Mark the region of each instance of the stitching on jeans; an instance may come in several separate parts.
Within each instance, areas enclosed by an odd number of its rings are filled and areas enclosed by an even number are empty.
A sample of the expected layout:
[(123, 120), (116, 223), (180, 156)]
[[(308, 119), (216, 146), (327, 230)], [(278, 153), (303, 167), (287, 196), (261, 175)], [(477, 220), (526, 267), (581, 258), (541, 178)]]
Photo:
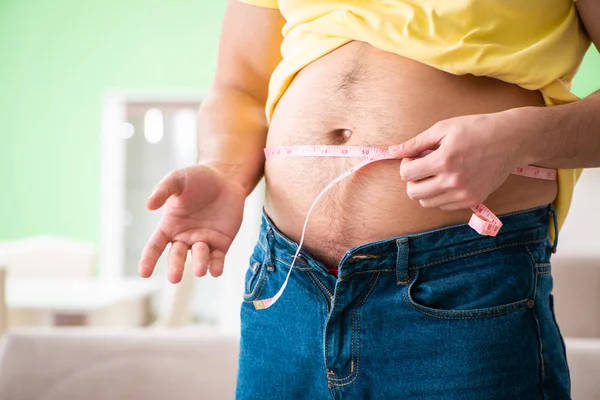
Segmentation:
[(328, 307), (327, 306), (328, 310), (330, 306), (331, 297), (327, 298), (327, 297), (319, 287), (320, 286), (316, 283), (316, 279), (314, 276), (311, 272), (308, 272), (308, 275), (311, 280), (312, 281), (314, 286), (315, 286), (325, 299)]
[[(354, 367), (354, 359), (355, 325), (355, 312), (356, 306), (352, 311), (352, 324), (351, 355), (351, 366)], [(339, 378), (327, 377), (330, 382), (340, 380), (346, 380), (353, 375), (352, 369), (351, 372), (348, 376), (343, 378)], [(374, 275), (372, 275), (367, 285), (371, 284)], [(365, 297), (358, 307), (361, 307), (367, 297)], [(326, 354), (326, 368), (329, 369), (327, 358)], [(327, 347), (327, 339), (326, 341), (326, 349)], [(371, 288), (368, 293), (373, 289)], [(360, 336), (359, 339), (360, 341)]]
[(454, 256), (439, 259), (428, 263), (415, 266), (409, 267), (409, 270), (414, 270), (438, 264), (448, 261), (452, 261), (458, 259), (487, 252), (498, 249), (523, 245), (541, 243), (547, 239), (539, 239), (533, 241), (515, 242), (502, 245), (494, 246)]
[[(261, 293), (266, 281), (266, 273), (265, 268), (261, 268), (258, 272), (258, 276), (256, 278), (258, 281), (255, 286), (253, 290), (249, 293), (248, 294), (244, 294), (244, 302), (247, 299), (251, 298), (255, 298), (254, 296), (259, 285), (260, 285), (260, 281), (262, 280), (262, 285), (260, 291)], [(261, 263), (261, 267), (265, 266)], [(246, 301), (249, 302), (253, 302), (251, 301)]]
[(537, 263), (536, 259), (532, 252), (531, 251), (528, 246), (525, 246), (525, 248), (530, 257), (531, 260), (534, 266), (534, 269)]
[[(535, 298), (537, 283), (536, 275), (540, 273), (533, 268), (532, 273), (533, 273), (534, 285), (532, 297), (508, 304), (499, 306), (491, 307), (475, 310), (446, 310), (438, 314), (433, 314), (431, 308), (417, 303), (410, 297), (410, 291), (418, 279), (419, 273), (418, 269), (412, 282), (403, 294), (404, 301), (413, 309), (426, 315), (441, 319), (458, 320), (465, 319), (488, 318), (511, 313), (519, 311), (527, 307), (527, 303), (531, 298)], [(536, 263), (535, 258), (527, 246), (524, 246), (530, 258), (531, 265), (535, 267)], [(501, 247), (508, 247), (506, 246), (496, 246), (496, 248)]]
[[(306, 264), (302, 264), (307, 266), (300, 266), (296, 263), (293, 268), (295, 270), (306, 271), (319, 272), (323, 275), (323, 272), (311, 267)], [(276, 259), (275, 260), (280, 262), (290, 268), (291, 264), (278, 257), (274, 256), (272, 258)]]
[(276, 256), (273, 257), (273, 258), (280, 262), (289, 267), (291, 264)]
[[(413, 280), (411, 285), (406, 288), (402, 296), (405, 303), (416, 311), (426, 315), (440, 319), (455, 320), (461, 320), (487, 318), (513, 313), (528, 308), (527, 303), (530, 299), (525, 299), (506, 305), (487, 308), (489, 314), (479, 315), (473, 315), (481, 312), (482, 311), (462, 310), (445, 310), (450, 312), (445, 315), (437, 315), (427, 310), (427, 306), (422, 306), (412, 300), (409, 293), (411, 288), (418, 278), (418, 272)], [(534, 289), (534, 293), (533, 297), (535, 297), (535, 286)], [(499, 310), (496, 312), (492, 311), (495, 309)], [(455, 313), (455, 317), (451, 315)]]
[(259, 298), (266, 284), (267, 278), (266, 273), (267, 272), (263, 270), (264, 276), (262, 285), (259, 292), (255, 297), (254, 294), (256, 290), (256, 289), (251, 293), (247, 296), (247, 298), (251, 298), (254, 300), (246, 300), (246, 298), (243, 301), (246, 303), (253, 303), (255, 299)]
[(257, 243), (261, 249), (264, 249), (262, 250), (267, 251), (266, 246), (263, 245), (261, 241), (258, 241)]
[(329, 317), (326, 321), (325, 323), (324, 340), (324, 355), (326, 371), (327, 371), (326, 377), (329, 381), (328, 373), (329, 374), (328, 351), (328, 338), (329, 323), (332, 315), (333, 315), (337, 302), (336, 302), (332, 300), (331, 309), (329, 313)]
[(396, 268), (396, 280), (398, 284), (407, 282), (405, 280), (401, 279), (400, 266), (401, 261), (400, 256), (398, 253), (402, 252), (405, 256), (403, 260), (406, 263), (401, 267), (408, 268), (408, 256), (407, 251), (404, 250), (402, 246), (406, 245), (407, 247), (408, 239), (406, 238), (396, 240), (397, 247)]
[[(301, 264), (301, 266), (298, 265), (298, 264), (294, 264), (294, 269), (303, 270), (303, 271), (310, 270), (310, 271), (315, 270), (306, 264)], [(288, 263), (282, 259), (278, 257), (274, 256), (273, 258), (278, 261), (285, 265), (285, 266), (290, 267), (292, 263)]]
[[(544, 356), (543, 352), (544, 352), (543, 346), (542, 335), (538, 318), (535, 312), (535, 309), (533, 309), (533, 314), (536, 325), (538, 338), (539, 348), (540, 371), (541, 389), (545, 399), (546, 395), (544, 384), (545, 373)], [(536, 276), (534, 287), (534, 299), (537, 294), (537, 289), (538, 277)]]
[(325, 290), (330, 297), (334, 296), (332, 294), (324, 284), (315, 276), (313, 272), (309, 271), (308, 273), (312, 278), (316, 280), (321, 287)]
[[(257, 299), (258, 298), (259, 298), (266, 284), (267, 279), (266, 275), (266, 271), (264, 272), (265, 276), (263, 279), (263, 282), (259, 292), (256, 296), (253, 296), (253, 294), (256, 290), (256, 287), (255, 290), (253, 292), (247, 295), (244, 295), (244, 297)], [(253, 300), (248, 300), (244, 299), (243, 302), (248, 303), (252, 303), (255, 301)]]
[(329, 388), (332, 393), (332, 398), (333, 396), (334, 400), (340, 400), (341, 398), (338, 390), (337, 387), (334, 386), (330, 386)]
[(456, 320), (476, 319), (494, 317), (502, 315), (508, 314), (527, 309), (526, 304), (529, 300), (528, 298), (512, 304), (516, 307), (513, 309), (509, 309), (503, 312), (496, 313), (488, 315), (479, 315), (454, 317), (448, 316), (442, 316), (436, 315), (421, 309), (417, 308), (406, 299), (406, 293), (403, 296), (404, 301), (412, 308), (416, 311), (427, 315), (433, 317), (441, 319)]
[(255, 262), (248, 268), (252, 271), (252, 275), (250, 279), (244, 284), (245, 288), (244, 295), (246, 295), (246, 293), (252, 292), (251, 288), (251, 283), (259, 277), (262, 271), (259, 270), (261, 263), (259, 262)]
[(370, 254), (357, 254), (353, 256), (348, 260), (348, 263), (352, 263), (357, 260), (377, 259), (381, 256)]
[(539, 263), (537, 262), (535, 257), (529, 248), (529, 247), (526, 246), (525, 248), (527, 251), (531, 259), (534, 264), (534, 270), (541, 270), (543, 271), (538, 271), (535, 273), (540, 274), (546, 274), (551, 273), (551, 263)]
[[(358, 313), (358, 321), (357, 344), (357, 357), (356, 370), (353, 372), (354, 376), (349, 382), (339, 384), (332, 382), (334, 386), (343, 386), (347, 385), (351, 383), (358, 377), (360, 360), (360, 337), (361, 329), (360, 322), (361, 320), (360, 315), (360, 311), (366, 300), (369, 296), (376, 285), (380, 276), (380, 273), (378, 273), (368, 292), (366, 294), (362, 300), (359, 306), (354, 310), (353, 315), (353, 321), (354, 319), (354, 315)], [(331, 381), (335, 381), (349, 379), (352, 375), (352, 371), (349, 376), (345, 378), (330, 378)], [(368, 283), (371, 284), (371, 282)]]
[(375, 269), (377, 270), (372, 270), (355, 272), (349, 275), (339, 278), (339, 281), (343, 281), (355, 275), (368, 273), (385, 272), (393, 272), (396, 270), (390, 269)]

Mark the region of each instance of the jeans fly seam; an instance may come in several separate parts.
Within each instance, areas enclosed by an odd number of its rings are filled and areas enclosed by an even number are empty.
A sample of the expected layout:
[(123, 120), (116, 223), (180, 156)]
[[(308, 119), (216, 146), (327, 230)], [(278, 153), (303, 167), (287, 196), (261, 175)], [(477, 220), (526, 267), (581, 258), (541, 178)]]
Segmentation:
[[(339, 381), (352, 378), (351, 380), (345, 383), (337, 383), (333, 382), (333, 386), (345, 386), (350, 384), (355, 381), (358, 376), (359, 371), (360, 357), (360, 339), (361, 329), (360, 322), (361, 324), (360, 312), (362, 307), (373, 290), (377, 283), (381, 273), (378, 273), (374, 281), (371, 285), (372, 278), (369, 283), (371, 286), (366, 294), (360, 303), (356, 308), (353, 313), (353, 320), (354, 322), (354, 317), (357, 313), (358, 324), (357, 337), (357, 348), (356, 352), (357, 356), (356, 370), (349, 375), (348, 377), (344, 378), (330, 378), (331, 381)], [(354, 374), (354, 377), (351, 376)]]
[(333, 299), (331, 305), (331, 309), (329, 312), (329, 316), (326, 321), (325, 323), (324, 336), (324, 358), (326, 370), (326, 377), (329, 381), (329, 375), (328, 377), (330, 370), (329, 371), (328, 352), (328, 339), (329, 322), (335, 310), (336, 303)]
[(503, 248), (516, 246), (523, 245), (541, 243), (547, 239), (537, 239), (539, 240), (526, 241), (509, 243), (501, 245), (493, 246), (488, 247), (483, 249), (477, 250), (454, 256), (443, 258), (427, 263), (419, 265), (409, 267), (410, 270), (414, 270), (442, 263), (448, 261), (452, 261), (458, 259), (467, 257)]
[(328, 304), (331, 299), (333, 295), (331, 293), (319, 279), (314, 275), (312, 271), (308, 271), (308, 274), (311, 279), (312, 280), (314, 285), (322, 292), (323, 292), (323, 290), (329, 295)]
[(318, 285), (315, 281), (315, 278), (313, 277), (311, 272), (308, 272), (309, 277), (315, 287), (321, 294), (325, 300), (326, 304), (326, 308), (328, 312), (331, 306), (332, 298), (327, 298), (327, 295), (320, 289)]
[[(352, 333), (351, 344), (352, 342), (351, 349), (351, 364), (353, 370), (354, 362), (354, 356), (355, 350), (354, 352), (355, 332), (355, 308), (352, 312)], [(338, 378), (328, 377), (329, 381), (341, 381), (349, 379), (352, 376), (353, 372), (351, 369), (351, 373), (347, 376), (343, 378)], [(371, 277), (368, 284), (369, 286), (372, 280), (373, 280), (373, 276), (371, 276)], [(361, 307), (364, 302), (364, 300), (363, 300), (358, 307)]]

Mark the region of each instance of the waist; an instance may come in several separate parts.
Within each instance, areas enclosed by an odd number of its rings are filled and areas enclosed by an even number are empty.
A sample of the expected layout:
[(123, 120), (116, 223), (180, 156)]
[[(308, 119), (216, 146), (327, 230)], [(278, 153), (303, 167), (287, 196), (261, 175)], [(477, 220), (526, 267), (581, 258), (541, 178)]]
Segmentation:
[[(375, 49), (367, 44), (353, 42), (312, 63), (298, 74), (280, 100), (274, 112), (266, 146), (313, 145), (343, 145), (383, 147), (406, 141), (441, 120), (462, 115), (495, 112), (522, 106), (543, 105), (541, 94), (490, 78), (452, 75), (402, 57)], [(398, 177), (398, 161), (385, 161), (370, 166), (341, 182), (326, 194), (314, 211), (307, 230), (306, 247), (331, 263), (337, 262), (348, 248), (389, 237), (421, 232), (468, 221), (471, 211), (446, 212), (436, 209), (425, 209), (406, 196), (406, 186)], [(265, 167), (267, 187), (266, 209), (276, 225), (294, 240), (298, 241), (308, 209), (320, 190), (358, 160), (323, 158), (316, 159), (289, 158), (268, 160)], [(512, 176), (485, 203), (494, 213), (504, 214), (550, 203), (556, 197), (557, 183)]]
[[(402, 261), (408, 263), (409, 269), (416, 269), (494, 249), (528, 244), (545, 243), (550, 248), (549, 235), (549, 217), (553, 211), (552, 206), (543, 206), (500, 216), (503, 226), (502, 231), (495, 237), (479, 235), (466, 224), (460, 224), (415, 234), (387, 238), (383, 240), (363, 244), (349, 249), (345, 252), (338, 265), (340, 269), (340, 279), (355, 273), (394, 268), (398, 257), (405, 257)], [(254, 250), (256, 259), (269, 259), (289, 266), (297, 249), (297, 243), (279, 230), (264, 210), (258, 243)], [(323, 274), (328, 274), (329, 264), (303, 247), (295, 263), (294, 268), (308, 268)]]

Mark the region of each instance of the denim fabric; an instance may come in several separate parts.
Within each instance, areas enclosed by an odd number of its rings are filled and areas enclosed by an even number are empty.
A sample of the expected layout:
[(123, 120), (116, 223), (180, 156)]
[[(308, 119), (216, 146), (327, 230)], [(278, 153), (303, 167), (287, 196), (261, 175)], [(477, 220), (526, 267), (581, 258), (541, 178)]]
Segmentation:
[(241, 312), (242, 331), (236, 399), (352, 399), (485, 400), (570, 399), (570, 381), (563, 339), (554, 317), (550, 258), (553, 245), (549, 240), (549, 214), (554, 210), (549, 206), (501, 216), (504, 225), (497, 237), (481, 236), (467, 225), (458, 225), (414, 235), (403, 236), (366, 244), (350, 249), (339, 263), (339, 277), (331, 275), (324, 264), (303, 250), (294, 268), (287, 288), (277, 303), (265, 310), (256, 310), (251, 301), (272, 297), (284, 281), (298, 245), (280, 233), (264, 213), (260, 236), (250, 260)]

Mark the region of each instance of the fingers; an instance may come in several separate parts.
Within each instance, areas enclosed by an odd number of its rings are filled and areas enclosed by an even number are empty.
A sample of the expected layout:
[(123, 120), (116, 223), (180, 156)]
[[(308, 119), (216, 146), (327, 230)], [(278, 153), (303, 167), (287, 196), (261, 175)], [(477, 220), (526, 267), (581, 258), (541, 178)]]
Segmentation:
[(412, 158), (404, 158), (400, 164), (400, 178), (406, 182), (412, 182), (417, 181), (436, 175), (440, 170), (440, 157), (439, 152), (433, 152), (423, 157), (414, 159)]
[(438, 129), (434, 124), (434, 126), (411, 139), (398, 145), (390, 146), (388, 149), (391, 155), (397, 158), (403, 158), (416, 157), (426, 150), (433, 150), (439, 143), (444, 136), (441, 129)]
[(197, 277), (202, 277), (206, 275), (209, 266), (210, 256), (210, 251), (209, 247), (206, 243), (202, 242), (196, 242), (192, 247), (192, 261), (194, 273)]
[(408, 196), (411, 200), (424, 200), (429, 199), (433, 197), (439, 196), (443, 194), (445, 189), (442, 180), (441, 176), (434, 176), (414, 182), (408, 182), (406, 191)]
[(440, 209), (446, 211), (455, 211), (468, 209), (474, 206), (470, 205), (470, 204), (471, 203), (463, 202), (453, 202), (455, 203), (451, 203), (441, 206), (440, 205)]
[(154, 190), (147, 201), (147, 208), (151, 210), (155, 210), (163, 206), (170, 196), (180, 194), (183, 187), (183, 175), (180, 169), (167, 175), (155, 186)]
[(151, 276), (153, 271), (160, 256), (161, 256), (170, 240), (163, 231), (157, 229), (153, 234), (144, 248), (138, 266), (138, 271), (141, 277), (147, 278)]
[(213, 250), (210, 256), (210, 260), (209, 265), (210, 274), (214, 277), (219, 277), (223, 273), (225, 252), (218, 250)]
[(442, 193), (436, 196), (431, 196), (433, 197), (419, 199), (420, 205), (426, 208), (440, 208), (444, 206), (452, 204), (457, 203), (456, 193), (452, 192), (445, 192), (447, 193)]
[(168, 265), (167, 275), (168, 279), (171, 283), (177, 283), (181, 281), (189, 247), (185, 243), (177, 241), (173, 243), (169, 252)]
[(478, 202), (468, 195), (467, 191), (457, 190), (450, 190), (428, 198), (419, 199), (419, 203), (426, 208), (439, 208), (446, 211), (454, 211), (468, 209), (478, 204)]

